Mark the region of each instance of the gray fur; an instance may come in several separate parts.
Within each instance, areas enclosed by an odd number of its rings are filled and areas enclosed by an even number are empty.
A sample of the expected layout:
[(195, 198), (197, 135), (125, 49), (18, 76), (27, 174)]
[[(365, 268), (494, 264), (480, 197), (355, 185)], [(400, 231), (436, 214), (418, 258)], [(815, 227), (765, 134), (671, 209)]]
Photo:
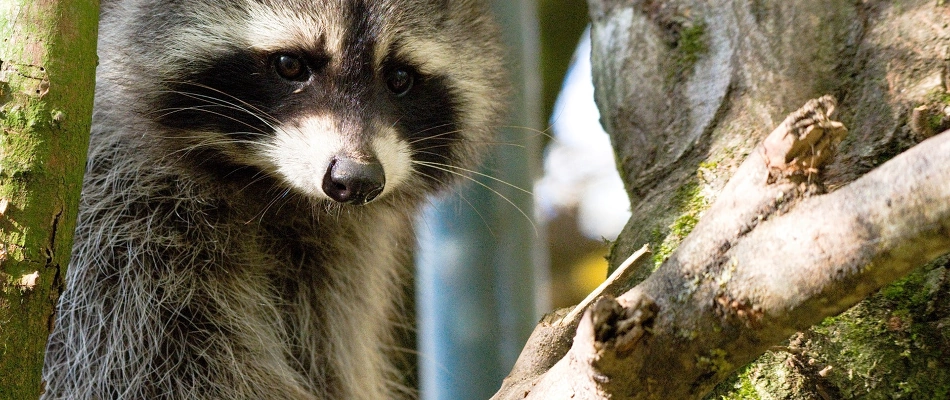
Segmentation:
[[(99, 63), (92, 137), (72, 260), (45, 359), (46, 399), (390, 399), (406, 395), (390, 362), (393, 324), (399, 322), (399, 298), (409, 273), (413, 217), (426, 195), (446, 189), (457, 171), (472, 168), (499, 117), (503, 83), (495, 29), (485, 15), (485, 6), (474, 0), (305, 1), (301, 0), (104, 0), (99, 42)], [(269, 129), (252, 130), (250, 137), (236, 139), (232, 132), (179, 127), (199, 122), (166, 119), (202, 110), (224, 109), (196, 107), (165, 108), (168, 93), (188, 101), (179, 84), (231, 48), (269, 55), (288, 46), (329, 52), (327, 75), (343, 75), (355, 67), (326, 38), (355, 34), (346, 21), (360, 21), (386, 49), (370, 46), (356, 50), (376, 52), (369, 76), (345, 78), (355, 86), (308, 87), (304, 93), (325, 93), (284, 108), (281, 96), (271, 109), (284, 115), (276, 119), (226, 93), (207, 102), (219, 108), (223, 101), (267, 124), (298, 128), (297, 122), (316, 117), (344, 141), (339, 151), (365, 152), (382, 134), (397, 135), (377, 147), (439, 139), (397, 128), (413, 115), (397, 116), (387, 107), (397, 103), (378, 90), (380, 62), (396, 50), (425, 76), (438, 76), (452, 102), (458, 137), (437, 146), (413, 146), (408, 175), (394, 178), (381, 197), (364, 206), (338, 204), (288, 178), (322, 172), (323, 165), (310, 166), (306, 159), (284, 158)], [(251, 19), (267, 17), (266, 30), (250, 33)], [(306, 128), (287, 137), (306, 143)], [(438, 153), (436, 161), (418, 161), (429, 153)], [(227, 71), (207, 75), (230, 80)], [(365, 14), (347, 20), (355, 9)], [(271, 28), (281, 34), (265, 39)]]

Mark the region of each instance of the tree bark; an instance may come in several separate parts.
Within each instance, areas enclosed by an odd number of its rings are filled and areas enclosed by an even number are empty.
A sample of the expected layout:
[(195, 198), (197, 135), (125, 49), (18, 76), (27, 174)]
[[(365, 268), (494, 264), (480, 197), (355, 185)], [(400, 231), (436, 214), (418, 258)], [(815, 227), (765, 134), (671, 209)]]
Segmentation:
[[(590, 0), (595, 84), (603, 122), (614, 143), (619, 167), (632, 201), (633, 216), (611, 251), (612, 266), (646, 243), (655, 249), (654, 266), (636, 269), (630, 291), (609, 292), (574, 323), (550, 315), (541, 324), (496, 399), (701, 398), (718, 382), (793, 333), (841, 312), (888, 283), (950, 250), (950, 133), (934, 134), (948, 129), (947, 54), (950, 14), (942, 3), (914, 1), (897, 4), (880, 1), (842, 2), (745, 0), (681, 1)], [(808, 101), (828, 92), (842, 101), (836, 105), (830, 98)], [(836, 108), (841, 122), (830, 119)]]
[(99, 1), (9, 0), (0, 5), (0, 107), (0, 120), (3, 130), (0, 134), (0, 399), (36, 399), (42, 391), (41, 374), (44, 350), (69, 256), (88, 141), (93, 98)]

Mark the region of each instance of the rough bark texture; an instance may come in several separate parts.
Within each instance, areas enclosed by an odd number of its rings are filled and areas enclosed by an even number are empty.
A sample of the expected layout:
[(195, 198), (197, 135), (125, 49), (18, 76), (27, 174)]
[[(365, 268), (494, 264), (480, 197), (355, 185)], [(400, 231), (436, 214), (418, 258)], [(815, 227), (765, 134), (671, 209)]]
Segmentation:
[[(702, 398), (720, 381), (767, 350), (775, 349), (715, 393), (730, 398), (787, 398), (890, 397), (899, 391), (920, 398), (946, 398), (946, 374), (914, 372), (925, 368), (944, 370), (950, 341), (950, 313), (933, 298), (948, 292), (945, 259), (885, 289), (869, 302), (825, 322), (881, 288), (950, 251), (950, 133), (946, 133), (950, 102), (946, 85), (950, 12), (943, 2), (713, 0), (709, 1), (590, 0), (595, 84), (603, 122), (613, 140), (621, 173), (633, 203), (633, 217), (611, 252), (613, 266), (647, 242), (655, 249), (654, 268), (639, 268), (631, 291), (595, 302), (580, 321), (571, 346), (528, 343), (545, 361), (565, 355), (544, 373), (524, 376), (517, 368), (495, 398)], [(869, 341), (847, 342), (846, 337), (869, 338), (854, 327), (866, 322), (911, 344), (897, 347), (923, 362), (911, 368), (877, 367), (906, 374), (891, 382), (860, 364), (849, 365), (827, 353), (847, 355), (878, 349)], [(783, 368), (789, 377), (775, 389), (762, 382), (779, 382), (769, 371)], [(917, 341), (923, 326), (936, 328), (929, 341)], [(805, 103), (827, 92), (840, 100), (836, 107), (829, 98)], [(553, 335), (544, 320), (538, 332)], [(519, 364), (528, 365), (533, 357), (526, 352)], [(905, 291), (920, 288), (920, 295), (907, 295)], [(893, 308), (877, 312), (873, 305)]]
[(68, 261), (88, 140), (93, 95), (98, 1), (12, 0), (0, 4), (0, 121), (3, 129), (0, 133), (0, 399), (24, 399), (37, 398), (42, 389), (41, 370), (46, 339), (51, 328), (52, 316)]
[[(800, 107), (807, 99), (830, 93), (840, 100), (838, 117), (850, 130), (825, 178), (832, 188), (851, 181), (928, 136), (941, 131), (947, 96), (945, 78), (947, 67), (950, 8), (931, 1), (888, 2), (884, 1), (830, 2), (811, 0), (781, 1), (591, 1), (594, 74), (602, 120), (614, 143), (621, 172), (633, 203), (634, 215), (611, 255), (611, 265), (617, 265), (645, 242), (659, 250), (676, 219), (690, 206), (710, 204), (743, 159), (790, 112)], [(908, 120), (919, 105), (934, 113), (918, 120), (927, 128), (915, 133)]]

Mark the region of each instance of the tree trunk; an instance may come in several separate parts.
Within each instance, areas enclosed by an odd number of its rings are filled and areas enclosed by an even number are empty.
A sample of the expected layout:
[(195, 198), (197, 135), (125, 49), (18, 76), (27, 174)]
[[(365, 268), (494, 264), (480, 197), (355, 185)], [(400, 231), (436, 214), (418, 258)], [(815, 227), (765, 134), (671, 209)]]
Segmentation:
[(88, 140), (93, 99), (96, 39), (98, 19), (98, 1), (6, 0), (0, 6), (0, 100), (0, 123), (4, 129), (0, 136), (0, 298), (0, 399), (36, 399), (42, 391), (41, 374), (44, 350), (69, 257)]
[[(706, 1), (590, 0), (595, 87), (603, 124), (612, 137), (619, 168), (632, 202), (633, 216), (610, 253), (613, 267), (646, 243), (655, 250), (651, 260), (640, 256), (618, 273), (634, 276), (604, 287), (602, 293), (612, 295), (544, 319), (496, 398), (592, 399), (601, 398), (702, 398), (719, 382), (768, 349), (782, 349), (779, 361), (746, 368), (742, 379), (718, 393), (722, 396), (780, 398), (886, 397), (901, 391), (922, 398), (944, 398), (948, 392), (946, 374), (909, 372), (895, 380), (851, 363), (870, 343), (846, 343), (834, 335), (862, 322), (908, 344), (895, 346), (922, 369), (946, 370), (950, 341), (950, 309), (925, 296), (940, 296), (950, 290), (950, 281), (943, 262), (900, 282), (901, 288), (920, 290), (914, 296), (892, 289), (877, 306), (894, 308), (897, 297), (911, 300), (897, 312), (861, 308), (862, 318), (849, 322), (821, 319), (841, 312), (888, 283), (950, 251), (950, 133), (938, 134), (950, 128), (950, 98), (946, 85), (950, 12), (943, 2), (723, 0)], [(800, 379), (780, 383), (798, 390), (781, 392), (760, 383), (778, 382), (763, 371), (780, 366), (794, 370)], [(870, 354), (868, 360), (889, 360), (894, 357)], [(831, 353), (850, 355), (847, 360), (835, 361)]]

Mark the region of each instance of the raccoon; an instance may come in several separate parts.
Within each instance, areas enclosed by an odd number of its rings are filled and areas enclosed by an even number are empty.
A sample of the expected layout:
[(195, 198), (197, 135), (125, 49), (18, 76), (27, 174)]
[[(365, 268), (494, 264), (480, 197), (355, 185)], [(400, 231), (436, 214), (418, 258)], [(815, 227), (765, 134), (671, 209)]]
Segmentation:
[(481, 0), (102, 0), (93, 129), (72, 257), (47, 350), (44, 371), (45, 399), (390, 399), (408, 396), (391, 361), (394, 324), (399, 323), (400, 299), (410, 273), (414, 216), (429, 195), (449, 190), (463, 172), (474, 167), (502, 117), (506, 83), (497, 29)]

